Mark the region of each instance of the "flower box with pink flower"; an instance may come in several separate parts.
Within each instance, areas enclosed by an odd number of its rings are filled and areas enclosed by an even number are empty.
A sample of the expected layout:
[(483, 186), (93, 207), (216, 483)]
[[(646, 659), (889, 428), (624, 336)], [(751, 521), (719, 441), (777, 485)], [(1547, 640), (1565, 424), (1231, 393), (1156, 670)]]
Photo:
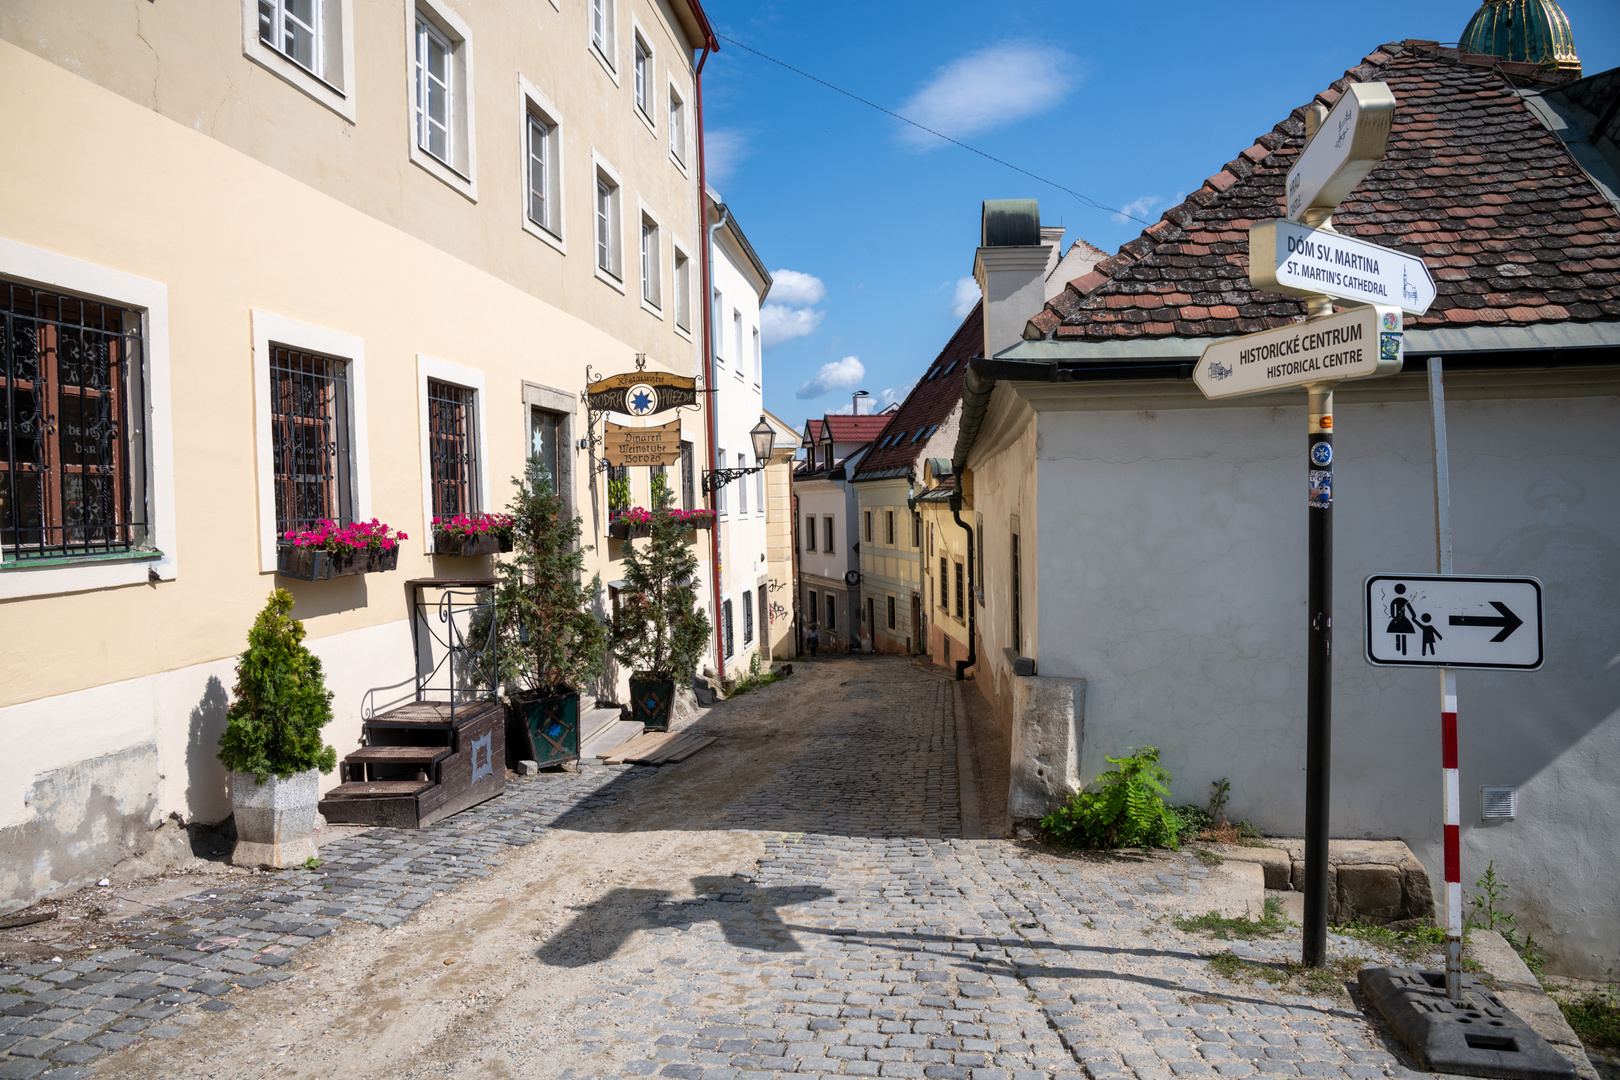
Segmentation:
[[(650, 536), (654, 511), (639, 506), (617, 512), (612, 516), (609, 526), (609, 536), (622, 540)], [(676, 522), (685, 528), (694, 530), (711, 528), (715, 520), (715, 512), (707, 509), (670, 509), (670, 513)]]
[(283, 577), (311, 581), (397, 569), (399, 542), (408, 539), (407, 534), (395, 531), (375, 518), (367, 522), (342, 524), (329, 520), (321, 521), (312, 529), (286, 534), (277, 546), (277, 574)]
[(513, 518), (502, 512), (437, 516), (432, 519), (434, 554), (451, 557), (475, 557), (511, 551), (513, 543)]

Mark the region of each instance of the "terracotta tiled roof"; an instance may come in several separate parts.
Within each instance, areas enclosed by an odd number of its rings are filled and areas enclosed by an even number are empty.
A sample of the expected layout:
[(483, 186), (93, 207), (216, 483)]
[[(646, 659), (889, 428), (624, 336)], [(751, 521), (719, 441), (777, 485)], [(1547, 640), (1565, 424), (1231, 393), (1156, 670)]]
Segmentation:
[(892, 416), (884, 414), (866, 414), (860, 415), (838, 414), (827, 414), (823, 419), (823, 439), (829, 434), (834, 442), (867, 442), (874, 438), (884, 429)]
[[(1620, 319), (1620, 217), (1559, 141), (1524, 106), (1503, 64), (1425, 42), (1384, 44), (1314, 99), (1331, 109), (1350, 82), (1386, 81), (1398, 102), (1386, 157), (1334, 215), (1334, 226), (1348, 235), (1424, 257), (1436, 281), (1439, 296), (1426, 315), (1408, 320), (1408, 328)], [(1254, 290), (1248, 280), (1247, 228), (1255, 221), (1282, 217), (1285, 178), (1305, 143), (1303, 106), (1258, 139), (1158, 222), (1060, 293), (1026, 327), (1025, 338), (1099, 342), (1133, 338), (1228, 336), (1279, 326), (1306, 314), (1303, 300)]]
[(872, 479), (874, 474), (913, 465), (921, 455), (931, 435), (948, 417), (961, 398), (968, 361), (983, 350), (982, 303), (967, 315), (938, 356), (908, 394), (898, 411), (888, 418), (888, 425), (859, 465), (853, 480)]

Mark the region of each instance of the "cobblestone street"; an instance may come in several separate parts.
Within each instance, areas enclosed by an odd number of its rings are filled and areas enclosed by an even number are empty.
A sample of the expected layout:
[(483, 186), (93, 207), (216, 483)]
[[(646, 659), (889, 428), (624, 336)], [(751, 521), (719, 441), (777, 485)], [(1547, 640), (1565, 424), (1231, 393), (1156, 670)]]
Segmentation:
[[(904, 659), (859, 658), (802, 665), (790, 680), (717, 706), (694, 723), (721, 740), (686, 763), (661, 769), (592, 766), (514, 782), (505, 796), (418, 833), (378, 830), (327, 846), (320, 869), (244, 878), (152, 911), (126, 949), (0, 972), (0, 1077), (553, 1077), (662, 1076), (683, 1080), (760, 1080), (778, 1074), (982, 1080), (1264, 1075), (1374, 1078), (1408, 1073), (1346, 993), (1317, 997), (1219, 977), (1202, 956), (1231, 946), (1175, 930), (1168, 916), (1201, 912), (1214, 870), (1189, 853), (1082, 858), (1006, 839), (964, 838), (954, 685)], [(1236, 945), (1238, 955), (1281, 957), (1273, 952)]]

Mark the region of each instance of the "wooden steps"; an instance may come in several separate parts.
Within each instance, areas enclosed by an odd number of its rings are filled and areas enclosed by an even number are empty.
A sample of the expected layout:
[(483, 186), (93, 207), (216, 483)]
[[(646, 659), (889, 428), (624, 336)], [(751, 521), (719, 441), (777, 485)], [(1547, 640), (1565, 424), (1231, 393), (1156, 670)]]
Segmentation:
[(648, 765), (660, 765), (681, 762), (718, 739), (713, 736), (707, 736), (692, 732), (647, 732), (619, 746), (601, 757), (606, 764), (626, 763)]
[(324, 795), (318, 807), (328, 821), (410, 828), (419, 828), (504, 792), (505, 783), (505, 707), (494, 700), (457, 705), (453, 715), (448, 703), (414, 702), (365, 721), (362, 747), (346, 755), (340, 767), (340, 784)]

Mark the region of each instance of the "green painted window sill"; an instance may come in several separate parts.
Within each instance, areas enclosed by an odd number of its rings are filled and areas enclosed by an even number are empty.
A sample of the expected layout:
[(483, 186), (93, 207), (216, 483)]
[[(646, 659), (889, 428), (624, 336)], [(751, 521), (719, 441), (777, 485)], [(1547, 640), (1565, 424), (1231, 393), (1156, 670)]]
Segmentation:
[(98, 565), (126, 562), (148, 562), (160, 560), (165, 557), (162, 552), (154, 550), (79, 555), (51, 556), (19, 559), (8, 557), (0, 561), (0, 572), (23, 569)]

